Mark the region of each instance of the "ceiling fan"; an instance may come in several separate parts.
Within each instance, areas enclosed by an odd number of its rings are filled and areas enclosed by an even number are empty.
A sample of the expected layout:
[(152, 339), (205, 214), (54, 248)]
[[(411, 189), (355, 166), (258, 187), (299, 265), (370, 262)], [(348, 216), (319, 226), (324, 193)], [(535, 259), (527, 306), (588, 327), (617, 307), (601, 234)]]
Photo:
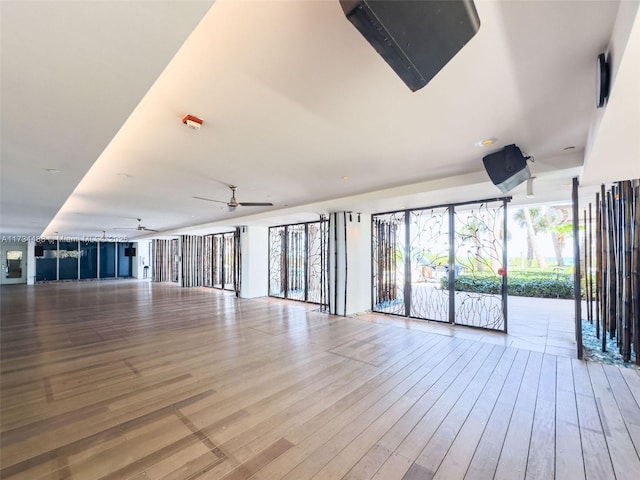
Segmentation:
[(115, 230), (130, 230), (143, 231), (154, 232), (158, 232), (158, 230), (151, 229), (146, 227), (141, 224), (141, 219), (137, 217), (138, 225), (134, 228), (115, 228)]
[(273, 206), (273, 203), (269, 202), (238, 202), (235, 196), (235, 192), (238, 187), (233, 185), (229, 185), (230, 190), (231, 188), (232, 194), (231, 199), (227, 202), (197, 196), (193, 196), (192, 198), (202, 200), (213, 202), (226, 204), (229, 208), (230, 211), (234, 211), (236, 207), (241, 206)]

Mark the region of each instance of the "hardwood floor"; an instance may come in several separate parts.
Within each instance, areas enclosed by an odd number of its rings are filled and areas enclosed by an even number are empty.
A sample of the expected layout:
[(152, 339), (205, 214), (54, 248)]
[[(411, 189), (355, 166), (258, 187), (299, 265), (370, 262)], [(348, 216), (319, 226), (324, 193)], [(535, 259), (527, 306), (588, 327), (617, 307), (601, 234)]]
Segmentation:
[(583, 362), (563, 356), (500, 345), (492, 336), (471, 338), (463, 327), (447, 335), (403, 327), (403, 323), (327, 316), (304, 304), (270, 299), (240, 300), (229, 294), (205, 288), (181, 289), (174, 285), (107, 281), (1, 287), (1, 479), (200, 479), (379, 479), (639, 479), (640, 475), (640, 373), (634, 370)]

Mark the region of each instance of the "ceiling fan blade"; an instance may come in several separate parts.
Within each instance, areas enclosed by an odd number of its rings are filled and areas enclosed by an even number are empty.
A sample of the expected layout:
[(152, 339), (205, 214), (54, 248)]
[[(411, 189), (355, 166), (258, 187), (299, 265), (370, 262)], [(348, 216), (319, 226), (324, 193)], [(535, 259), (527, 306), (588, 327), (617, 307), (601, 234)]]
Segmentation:
[(112, 230), (137, 230), (137, 228), (121, 227), (115, 227), (117, 228), (112, 228)]
[(151, 229), (144, 227), (142, 227), (142, 230), (152, 232), (160, 232), (157, 230)]
[(239, 205), (244, 206), (273, 206), (273, 203), (269, 202), (239, 202)]
[(196, 196), (192, 196), (192, 198), (202, 200), (219, 203), (226, 204), (227, 204), (227, 202), (211, 199), (203, 197)]

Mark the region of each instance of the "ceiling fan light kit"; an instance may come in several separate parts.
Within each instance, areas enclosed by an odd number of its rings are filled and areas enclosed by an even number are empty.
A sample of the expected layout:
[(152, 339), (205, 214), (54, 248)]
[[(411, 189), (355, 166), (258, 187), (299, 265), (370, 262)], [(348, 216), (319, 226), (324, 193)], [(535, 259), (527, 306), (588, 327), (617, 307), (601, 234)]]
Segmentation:
[(235, 193), (238, 187), (234, 185), (229, 185), (230, 190), (231, 188), (232, 194), (231, 199), (227, 202), (222, 201), (198, 196), (193, 196), (194, 199), (203, 200), (213, 202), (226, 204), (229, 208), (230, 212), (234, 211), (236, 207), (241, 206), (273, 206), (273, 203), (269, 202), (238, 202), (235, 196)]
[(140, 218), (137, 218), (138, 224), (137, 226), (132, 228), (130, 227), (123, 227), (115, 228), (115, 230), (130, 230), (143, 231), (154, 232), (158, 232), (158, 230), (151, 229), (146, 227), (142, 225), (141, 220)]

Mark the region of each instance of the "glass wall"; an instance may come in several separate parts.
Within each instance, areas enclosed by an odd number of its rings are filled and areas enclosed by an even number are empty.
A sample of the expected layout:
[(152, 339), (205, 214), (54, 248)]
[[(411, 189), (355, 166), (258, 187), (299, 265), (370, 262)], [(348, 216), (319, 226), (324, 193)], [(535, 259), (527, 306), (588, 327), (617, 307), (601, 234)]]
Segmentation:
[(406, 237), (405, 212), (400, 212), (374, 216), (372, 224), (373, 257), (373, 298), (375, 311), (404, 315), (406, 310), (405, 301), (405, 264), (404, 264)]
[(235, 290), (236, 286), (236, 274), (237, 270), (236, 253), (236, 241), (234, 232), (215, 234), (208, 235), (203, 238), (203, 285), (228, 290)]
[(59, 280), (71, 280), (78, 279), (78, 242), (67, 242), (61, 241), (59, 244), (58, 259), (59, 257)]
[(127, 278), (132, 276), (133, 257), (125, 255), (127, 252), (132, 253), (130, 249), (134, 246), (131, 242), (126, 243), (117, 243), (118, 261), (118, 277)]
[(47, 240), (36, 243), (35, 248), (36, 270), (35, 282), (47, 281), (108, 278), (122, 277), (127, 278), (133, 276), (133, 257), (124, 255), (127, 248), (133, 248), (134, 242), (100, 242)]
[[(372, 310), (380, 312), (496, 330), (506, 331), (507, 285), (505, 265), (506, 261), (506, 249), (504, 242), (506, 227), (506, 205), (509, 199), (494, 199), (485, 201), (380, 214), (372, 216), (373, 286), (372, 294), (373, 300)], [(479, 290), (480, 284), (489, 286)]]
[(102, 242), (99, 244), (100, 266), (100, 278), (114, 278), (116, 275), (116, 243)]
[(57, 280), (57, 241), (54, 240), (50, 241), (38, 242), (35, 247), (36, 251), (36, 281), (46, 281)]
[(328, 223), (325, 219), (321, 221), (273, 227), (269, 228), (269, 295), (271, 296), (327, 305), (328, 301)]
[(80, 254), (79, 258), (80, 266), (80, 279), (93, 279), (97, 278), (98, 243), (94, 242), (80, 242)]
[(286, 290), (286, 281), (285, 273), (286, 269), (285, 256), (285, 241), (286, 227), (281, 226), (277, 227), (273, 227), (269, 229), (269, 296), (284, 298)]
[(223, 272), (223, 283), (222, 288), (229, 290), (235, 290), (236, 275), (235, 277), (236, 268), (235, 234), (231, 232), (223, 235), (223, 260), (222, 264)]
[(449, 208), (444, 208), (437, 209), (412, 211), (410, 215), (411, 247), (411, 280), (412, 298), (410, 316), (414, 317), (449, 322), (449, 292), (448, 277), (450, 248), (449, 237)]

